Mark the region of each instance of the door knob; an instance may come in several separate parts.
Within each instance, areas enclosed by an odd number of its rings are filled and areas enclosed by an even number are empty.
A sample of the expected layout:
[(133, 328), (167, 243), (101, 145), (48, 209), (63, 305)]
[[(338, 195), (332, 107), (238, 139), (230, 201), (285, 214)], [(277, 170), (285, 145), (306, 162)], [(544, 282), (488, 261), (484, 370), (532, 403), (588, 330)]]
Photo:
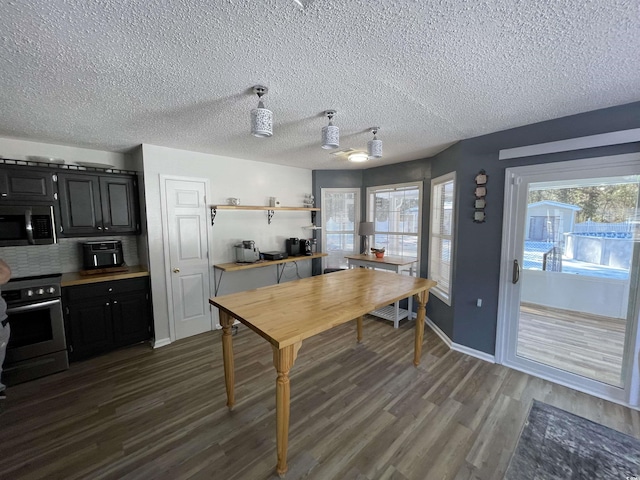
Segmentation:
[(179, 273), (180, 271), (180, 269), (178, 268), (174, 268), (173, 271), (175, 273)]

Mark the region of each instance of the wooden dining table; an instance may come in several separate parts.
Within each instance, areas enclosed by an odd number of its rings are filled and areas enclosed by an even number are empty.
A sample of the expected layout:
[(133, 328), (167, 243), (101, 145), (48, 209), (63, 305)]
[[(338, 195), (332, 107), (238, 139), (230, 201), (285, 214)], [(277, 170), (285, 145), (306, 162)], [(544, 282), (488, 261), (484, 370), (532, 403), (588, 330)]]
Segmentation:
[(231, 327), (236, 319), (269, 342), (273, 349), (273, 361), (277, 373), (276, 384), (276, 408), (277, 472), (282, 478), (287, 471), (287, 458), (290, 406), (290, 389), (289, 374), (304, 340), (325, 331), (356, 319), (357, 342), (363, 341), (363, 317), (366, 313), (414, 294), (418, 303), (415, 328), (414, 365), (419, 366), (424, 333), (425, 307), (428, 300), (429, 289), (437, 284), (432, 280), (400, 275), (396, 273), (366, 269), (350, 269), (222, 296), (210, 298), (209, 303), (219, 308), (222, 337), (224, 371), (228, 408), (232, 409), (235, 403), (234, 390), (234, 363)]

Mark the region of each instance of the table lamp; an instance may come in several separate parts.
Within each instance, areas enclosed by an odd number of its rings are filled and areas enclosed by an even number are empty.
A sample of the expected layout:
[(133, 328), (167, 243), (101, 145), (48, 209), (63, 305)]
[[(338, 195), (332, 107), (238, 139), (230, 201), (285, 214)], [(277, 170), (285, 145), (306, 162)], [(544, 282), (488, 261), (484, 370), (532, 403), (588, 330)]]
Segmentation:
[(364, 237), (364, 249), (363, 254), (369, 254), (369, 236), (374, 235), (375, 231), (374, 226), (374, 222), (360, 222), (358, 232), (359, 235)]

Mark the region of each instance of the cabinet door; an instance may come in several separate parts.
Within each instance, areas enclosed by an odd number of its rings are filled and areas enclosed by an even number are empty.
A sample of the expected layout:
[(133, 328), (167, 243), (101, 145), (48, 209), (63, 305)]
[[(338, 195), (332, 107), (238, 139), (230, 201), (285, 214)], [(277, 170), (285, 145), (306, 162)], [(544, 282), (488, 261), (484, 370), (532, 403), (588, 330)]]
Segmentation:
[(120, 346), (130, 345), (135, 343), (144, 341), (150, 339), (150, 325), (149, 304), (146, 292), (135, 292), (128, 294), (119, 296), (114, 298), (112, 302), (112, 313), (114, 333), (115, 345)]
[(100, 187), (102, 206), (102, 212), (103, 224), (105, 233), (116, 234), (137, 232), (139, 223), (138, 219), (137, 194), (137, 186), (135, 177), (126, 176), (100, 176)]
[(10, 202), (38, 202), (43, 201), (53, 202), (55, 198), (54, 179), (55, 173), (50, 171), (45, 171), (34, 169), (27, 167), (3, 167), (0, 171), (0, 200)]
[(109, 298), (98, 298), (91, 302), (74, 304), (69, 306), (67, 315), (69, 331), (67, 335), (70, 361), (77, 360), (108, 351), (113, 348), (114, 340), (111, 309)]
[(95, 175), (76, 173), (59, 173), (58, 178), (58, 183), (60, 203), (60, 214), (62, 225), (62, 236), (86, 236), (103, 234), (102, 219), (102, 211), (100, 207), (100, 190), (99, 177)]

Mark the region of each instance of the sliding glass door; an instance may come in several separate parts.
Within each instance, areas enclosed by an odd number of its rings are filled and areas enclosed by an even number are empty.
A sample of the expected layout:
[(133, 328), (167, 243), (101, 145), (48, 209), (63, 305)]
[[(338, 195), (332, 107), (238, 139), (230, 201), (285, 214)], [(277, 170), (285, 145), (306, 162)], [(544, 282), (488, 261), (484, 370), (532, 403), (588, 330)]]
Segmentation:
[(640, 155), (625, 155), (611, 158), (522, 167), (507, 170), (505, 213), (498, 348), (503, 363), (611, 399), (633, 403), (638, 398), (633, 385), (633, 357), (638, 348), (637, 334), (638, 312), (637, 306), (639, 267), (638, 242), (638, 201), (640, 194)]

